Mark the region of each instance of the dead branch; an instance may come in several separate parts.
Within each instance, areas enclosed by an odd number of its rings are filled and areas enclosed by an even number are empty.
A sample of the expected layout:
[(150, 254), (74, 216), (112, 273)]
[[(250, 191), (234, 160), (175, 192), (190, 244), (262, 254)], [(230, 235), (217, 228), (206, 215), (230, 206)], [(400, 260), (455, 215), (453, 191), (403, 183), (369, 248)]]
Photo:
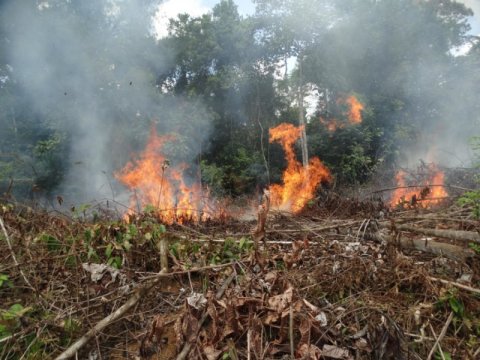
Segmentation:
[(265, 227), (267, 218), (270, 207), (270, 194), (268, 190), (264, 190), (264, 194), (263, 196), (262, 203), (259, 207), (258, 212), (258, 221), (257, 226), (254, 232), (253, 236), (255, 244), (255, 248), (258, 249), (258, 243), (265, 239), (265, 232), (266, 234)]
[(444, 230), (436, 229), (418, 228), (406, 225), (400, 225), (396, 226), (397, 231), (398, 230), (408, 231), (422, 234), (432, 236), (446, 238), (454, 240), (469, 241), (480, 243), (480, 233), (476, 232), (457, 230)]
[[(439, 242), (434, 240), (420, 239), (413, 239), (402, 237), (396, 242), (401, 249), (412, 249), (440, 256), (444, 256), (450, 259), (458, 261), (464, 261), (468, 258), (475, 256), (474, 251), (460, 246)], [(379, 242), (386, 242), (395, 241), (389, 236), (384, 236), (379, 232), (368, 234), (366, 234), (365, 238)]]
[(438, 242), (433, 240), (421, 239), (411, 239), (402, 237), (400, 240), (400, 244), (401, 248), (406, 249), (412, 248), (416, 250), (428, 253), (431, 253), (435, 255), (444, 256), (451, 259), (459, 261), (464, 261), (468, 258), (473, 257), (475, 254), (473, 250), (450, 244)]
[(419, 189), (427, 187), (446, 187), (459, 190), (466, 191), (472, 191), (475, 189), (471, 189), (453, 185), (443, 184), (430, 184), (426, 185), (418, 185), (400, 186), (382, 189), (371, 192), (370, 195), (377, 194), (382, 192), (393, 191), (398, 189), (402, 189), (417, 188)]
[[(438, 341), (439, 341), (435, 331), (431, 323), (428, 324), (433, 335), (435, 342), (436, 345)], [(440, 344), (441, 343), (438, 343), (438, 347), (441, 357), (442, 360), (446, 360), (444, 354), (443, 355), (443, 350)]]

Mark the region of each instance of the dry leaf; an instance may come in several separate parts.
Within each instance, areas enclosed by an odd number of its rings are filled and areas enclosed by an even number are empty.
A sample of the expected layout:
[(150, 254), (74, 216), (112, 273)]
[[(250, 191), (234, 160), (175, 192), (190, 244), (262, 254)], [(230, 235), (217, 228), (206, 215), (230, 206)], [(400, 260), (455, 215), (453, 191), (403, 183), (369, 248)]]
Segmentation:
[(273, 309), (279, 313), (281, 313), (291, 304), (293, 297), (293, 287), (290, 286), (284, 293), (280, 295), (274, 296), (268, 299), (268, 303), (269, 307)]
[(325, 357), (335, 359), (348, 360), (353, 359), (350, 355), (348, 350), (347, 349), (343, 349), (333, 345), (329, 345), (325, 344), (321, 352), (321, 355)]
[(217, 360), (222, 353), (224, 351), (220, 350), (216, 350), (213, 346), (209, 345), (203, 347), (203, 351), (208, 360)]
[(320, 359), (320, 358), (322, 354), (321, 350), (316, 346), (314, 345), (302, 344), (297, 350), (297, 356), (301, 358), (307, 360), (315, 360)]

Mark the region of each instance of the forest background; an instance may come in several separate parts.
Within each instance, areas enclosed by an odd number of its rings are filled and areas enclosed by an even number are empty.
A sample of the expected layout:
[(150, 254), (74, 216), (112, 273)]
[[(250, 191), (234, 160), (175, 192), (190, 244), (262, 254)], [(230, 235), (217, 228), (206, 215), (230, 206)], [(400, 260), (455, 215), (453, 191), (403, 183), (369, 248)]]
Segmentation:
[[(174, 139), (163, 148), (169, 163), (188, 163), (185, 171), (192, 182), (199, 180), (218, 196), (236, 196), (255, 193), (268, 184), (280, 182), (285, 165), (284, 154), (279, 144), (269, 142), (269, 130), (281, 123), (305, 124), (307, 154), (298, 149), (298, 157), (319, 156), (332, 172), (337, 186), (364, 185), (382, 173), (393, 182), (396, 168), (417, 166), (419, 160), (451, 167), (469, 167), (476, 162), (472, 149), (480, 132), (480, 41), (471, 31), (475, 13), (463, 3), (449, 0), (255, 0), (255, 12), (241, 15), (234, 0), (221, 0), (207, 13), (197, 16), (181, 14), (169, 20), (167, 32), (161, 33), (155, 23), (162, 11), (162, 2), (129, 0), (89, 1), (0, 1), (0, 191), (21, 199), (49, 201), (60, 195), (70, 204), (115, 196), (121, 200), (126, 191), (114, 175), (136, 154), (143, 150), (153, 125), (159, 134), (173, 134)], [(353, 95), (363, 106), (361, 123), (351, 124), (348, 118), (350, 108), (345, 99)]]

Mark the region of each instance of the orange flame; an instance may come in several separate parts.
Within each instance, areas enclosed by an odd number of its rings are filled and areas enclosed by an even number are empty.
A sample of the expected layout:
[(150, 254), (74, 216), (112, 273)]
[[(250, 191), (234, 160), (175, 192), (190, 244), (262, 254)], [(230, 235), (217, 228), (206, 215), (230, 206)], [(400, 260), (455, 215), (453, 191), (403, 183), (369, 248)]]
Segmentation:
[(407, 209), (410, 206), (418, 206), (424, 208), (428, 208), (440, 204), (444, 198), (448, 196), (448, 193), (444, 187), (444, 174), (435, 164), (431, 164), (428, 166), (429, 174), (423, 183), (421, 187), (411, 188), (406, 188), (407, 184), (406, 180), (407, 176), (406, 172), (402, 170), (398, 171), (396, 175), (397, 188), (394, 192), (390, 201), (390, 206), (395, 207), (400, 206)]
[(209, 217), (203, 212), (208, 204), (203, 200), (201, 188), (198, 184), (187, 186), (184, 179), (184, 172), (188, 167), (184, 164), (170, 167), (170, 163), (162, 153), (165, 144), (175, 139), (172, 135), (158, 136), (153, 125), (145, 150), (135, 159), (127, 163), (123, 169), (114, 175), (118, 180), (133, 191), (130, 201), (130, 209), (126, 215), (133, 214), (136, 206), (143, 208), (152, 205), (160, 219), (169, 224), (176, 222), (181, 223), (186, 220), (199, 221)]
[[(349, 108), (348, 112), (344, 113), (348, 120), (351, 125), (356, 125), (362, 123), (362, 111), (364, 110), (364, 106), (355, 96), (351, 95), (345, 99), (341, 97), (337, 100), (337, 104), (346, 104)], [(327, 120), (321, 117), (320, 122), (326, 127), (328, 131), (333, 132), (340, 128), (345, 128), (346, 125), (345, 122), (341, 122), (336, 119)]]
[(330, 181), (331, 177), (330, 172), (318, 157), (311, 158), (307, 167), (303, 167), (296, 157), (294, 150), (294, 145), (301, 135), (303, 127), (295, 127), (294, 125), (283, 123), (269, 131), (270, 135), (270, 142), (276, 141), (280, 143), (285, 153), (285, 157), (287, 161), (287, 168), (282, 175), (283, 185), (275, 184), (270, 187), (271, 196), (273, 205), (292, 212), (297, 213), (302, 210), (306, 203), (314, 197), (315, 190), (322, 181)]
[(349, 122), (352, 124), (360, 124), (362, 121), (362, 116), (361, 111), (365, 110), (364, 109), (364, 105), (358, 101), (358, 100), (355, 96), (351, 95), (345, 101), (350, 107), (350, 109), (348, 115)]

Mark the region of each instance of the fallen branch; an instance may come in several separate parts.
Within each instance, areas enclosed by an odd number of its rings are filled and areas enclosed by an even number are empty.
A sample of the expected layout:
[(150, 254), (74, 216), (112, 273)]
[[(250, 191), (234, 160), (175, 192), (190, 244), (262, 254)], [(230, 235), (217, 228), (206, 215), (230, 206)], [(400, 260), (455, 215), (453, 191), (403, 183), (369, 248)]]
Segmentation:
[(446, 238), (454, 240), (466, 241), (470, 241), (480, 243), (480, 234), (477, 232), (466, 231), (456, 230), (444, 230), (436, 229), (418, 228), (406, 225), (400, 225), (396, 226), (397, 231), (398, 230), (408, 231), (422, 234), (432, 236)]
[(421, 185), (399, 186), (390, 188), (386, 188), (374, 191), (369, 194), (370, 195), (377, 194), (382, 192), (393, 191), (399, 189), (406, 189), (415, 188), (420, 189), (424, 188), (437, 187), (446, 187), (459, 190), (466, 191), (472, 191), (475, 189), (471, 189), (453, 185), (443, 184), (429, 184), (427, 185)]
[(453, 260), (464, 261), (468, 258), (473, 257), (475, 254), (473, 250), (450, 244), (439, 242), (433, 240), (421, 239), (411, 239), (402, 237), (400, 240), (400, 245), (402, 249), (412, 248), (423, 252), (430, 253), (441, 256), (444, 256)]
[[(444, 256), (450, 259), (458, 261), (464, 261), (468, 258), (475, 256), (474, 250), (455, 245), (444, 243), (429, 239), (413, 239), (402, 237), (395, 241), (401, 249), (412, 249), (440, 256)], [(385, 236), (378, 232), (374, 233), (366, 233), (365, 238), (381, 243), (382, 242), (389, 242), (392, 236)]]

